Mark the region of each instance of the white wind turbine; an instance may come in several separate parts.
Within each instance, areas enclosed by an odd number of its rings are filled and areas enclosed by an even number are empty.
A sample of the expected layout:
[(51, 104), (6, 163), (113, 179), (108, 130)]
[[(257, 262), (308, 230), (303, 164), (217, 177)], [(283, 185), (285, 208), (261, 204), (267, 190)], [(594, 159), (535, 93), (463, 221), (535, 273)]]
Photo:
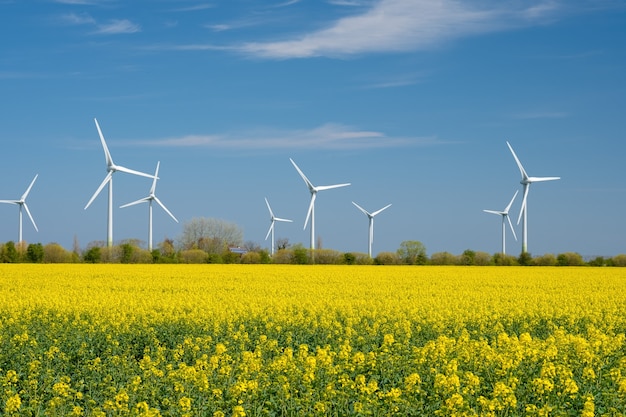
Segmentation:
[(108, 184), (108, 208), (107, 231), (107, 246), (111, 247), (113, 243), (113, 183), (112, 176), (117, 171), (150, 178), (154, 178), (152, 175), (137, 171), (115, 164), (112, 159), (99, 125), (96, 118), (94, 118), (95, 123), (99, 134), (105, 155), (105, 158), (107, 166), (107, 174), (102, 182), (87, 204), (84, 209), (88, 208), (104, 187), (104, 186)]
[(338, 184), (334, 185), (322, 186), (314, 186), (308, 179), (291, 158), (289, 159), (298, 172), (304, 181), (308, 188), (311, 194), (311, 198), (309, 207), (304, 225), (304, 230), (306, 227), (310, 216), (311, 222), (310, 246), (311, 250), (315, 249), (315, 241), (314, 243), (315, 235), (315, 203), (317, 192), (330, 189), (342, 187), (351, 185), (350, 183)]
[(23, 239), (22, 228), (22, 218), (23, 220), (22, 208), (24, 208), (30, 219), (36, 231), (39, 231), (25, 201), (38, 176), (38, 173), (31, 182), (29, 186), (25, 192), (19, 200), (0, 200), (0, 203), (14, 204), (19, 206), (19, 222), (18, 243), (22, 243)]
[(273, 212), (267, 199), (265, 197), (265, 201), (271, 216), (271, 224), (269, 229), (266, 235), (265, 240), (267, 240), (271, 232), (271, 255), (273, 255), (275, 250), (275, 243), (274, 236), (275, 222), (279, 221), (280, 222), (292, 222), (292, 220), (280, 218), (276, 217)]
[(513, 197), (510, 202), (503, 211), (483, 210), (484, 212), (499, 215), (502, 217), (502, 254), (506, 254), (506, 230), (505, 219), (508, 220), (509, 225), (512, 232), (514, 236), (515, 240), (517, 240), (516, 234), (510, 219), (509, 215), (509, 211), (519, 191), (516, 191)]
[(518, 225), (523, 215), (524, 221), (522, 231), (522, 253), (527, 253), (527, 201), (530, 185), (535, 182), (539, 182), (555, 180), (559, 180), (561, 177), (531, 177), (527, 174), (509, 142), (507, 140), (507, 144), (519, 168), (522, 178), (520, 182), (523, 186), (523, 191), (524, 191), (522, 204), (517, 223)]
[(149, 195), (148, 196), (130, 203), (120, 206), (120, 208), (123, 208), (147, 202), (149, 205), (149, 236), (148, 249), (151, 253), (153, 246), (153, 225), (152, 202), (154, 201), (175, 221), (178, 223), (177, 219), (155, 195), (156, 183), (157, 183), (160, 160), (157, 165)]
[(368, 254), (371, 258), (372, 254), (372, 246), (374, 234), (373, 231), (374, 221), (374, 217), (378, 214), (392, 205), (392, 203), (372, 213), (370, 213), (354, 202), (352, 202), (356, 207), (368, 217), (369, 221), (369, 229), (368, 250)]

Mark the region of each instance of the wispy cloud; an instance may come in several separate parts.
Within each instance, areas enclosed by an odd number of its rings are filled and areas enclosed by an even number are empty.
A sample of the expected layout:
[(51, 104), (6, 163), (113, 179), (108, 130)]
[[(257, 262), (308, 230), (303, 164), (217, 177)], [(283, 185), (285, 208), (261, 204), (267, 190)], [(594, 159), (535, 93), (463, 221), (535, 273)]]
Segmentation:
[(102, 3), (102, 1), (92, 0), (55, 0), (56, 3), (74, 5), (96, 5)]
[(195, 11), (204, 10), (215, 7), (214, 5), (206, 3), (202, 3), (204, 4), (200, 4), (184, 7), (173, 9), (170, 11), (175, 12), (190, 12)]
[(412, 74), (407, 74), (399, 75), (387, 78), (387, 79), (371, 82), (367, 84), (362, 87), (364, 89), (377, 89), (392, 88), (403, 87), (417, 84), (421, 82), (427, 77), (427, 73), (416, 73)]
[(66, 23), (72, 25), (83, 25), (87, 24), (91, 25), (96, 24), (95, 19), (88, 14), (84, 13), (79, 14), (73, 13), (69, 13), (61, 16), (61, 20)]
[(537, 23), (545, 18), (553, 16), (558, 9), (557, 3), (550, 0), (536, 0), (532, 2), (480, 2), (481, 8), (472, 3), (450, 0), (380, 0), (363, 13), (339, 19), (331, 23), (324, 29), (301, 35), (295, 38), (272, 42), (251, 42), (236, 46), (235, 50), (248, 55), (264, 58), (277, 59), (303, 58), (324, 56), (341, 57), (376, 52), (396, 52), (427, 49), (435, 47), (446, 41), (460, 37), (509, 29)]
[(103, 24), (97, 24), (97, 30), (93, 33), (100, 34), (110, 35), (115, 34), (127, 34), (139, 32), (141, 31), (141, 27), (127, 19), (115, 19)]
[(232, 149), (335, 149), (359, 149), (382, 148), (421, 145), (430, 145), (440, 143), (435, 137), (392, 137), (381, 132), (356, 129), (340, 124), (329, 123), (312, 129), (290, 130), (278, 130), (262, 129), (223, 134), (191, 135), (179, 137), (143, 141), (127, 142), (128, 145), (162, 147), (179, 147), (183, 148), (196, 147)]

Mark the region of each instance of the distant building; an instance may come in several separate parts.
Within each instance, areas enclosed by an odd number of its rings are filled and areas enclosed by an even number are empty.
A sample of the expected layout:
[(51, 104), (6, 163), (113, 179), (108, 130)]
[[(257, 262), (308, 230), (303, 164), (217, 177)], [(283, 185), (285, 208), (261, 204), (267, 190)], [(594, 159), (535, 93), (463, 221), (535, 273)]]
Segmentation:
[(233, 253), (241, 254), (242, 255), (248, 252), (245, 248), (237, 247), (229, 247), (229, 251)]

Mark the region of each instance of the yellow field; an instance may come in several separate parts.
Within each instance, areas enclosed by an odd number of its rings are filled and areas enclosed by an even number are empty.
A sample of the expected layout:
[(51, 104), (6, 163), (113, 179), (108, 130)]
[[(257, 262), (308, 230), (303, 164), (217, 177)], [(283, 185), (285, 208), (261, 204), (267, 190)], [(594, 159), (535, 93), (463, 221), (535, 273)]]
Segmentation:
[(301, 266), (281, 265), (64, 265), (0, 264), (0, 415), (47, 416), (218, 416), (475, 415), (616, 416), (626, 414), (626, 268)]

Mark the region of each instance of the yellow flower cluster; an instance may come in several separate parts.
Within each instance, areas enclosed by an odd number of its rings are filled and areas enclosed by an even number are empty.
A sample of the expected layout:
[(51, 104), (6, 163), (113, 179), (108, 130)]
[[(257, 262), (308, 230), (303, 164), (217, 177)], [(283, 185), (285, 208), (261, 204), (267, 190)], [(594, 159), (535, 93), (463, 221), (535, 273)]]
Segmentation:
[(626, 274), (622, 268), (462, 267), (242, 265), (38, 265), (0, 264), (0, 415), (103, 416), (333, 416), (337, 415), (468, 416), (626, 415)]

